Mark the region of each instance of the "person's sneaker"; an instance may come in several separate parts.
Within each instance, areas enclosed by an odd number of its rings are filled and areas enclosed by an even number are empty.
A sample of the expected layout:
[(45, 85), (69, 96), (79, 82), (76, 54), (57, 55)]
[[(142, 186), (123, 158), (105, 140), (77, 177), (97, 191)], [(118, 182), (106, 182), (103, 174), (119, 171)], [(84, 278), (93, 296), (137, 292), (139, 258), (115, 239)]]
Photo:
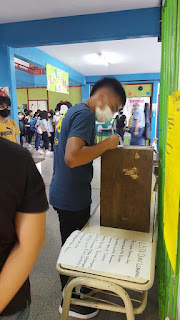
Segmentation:
[[(79, 319), (90, 319), (98, 315), (99, 311), (98, 309), (81, 306), (75, 305), (73, 305), (71, 303), (68, 316), (71, 317), (73, 317)], [(62, 304), (61, 306), (60, 304), (59, 309), (60, 314), (62, 314)]]
[(52, 153), (48, 150), (46, 150), (45, 153), (47, 155), (51, 155)]

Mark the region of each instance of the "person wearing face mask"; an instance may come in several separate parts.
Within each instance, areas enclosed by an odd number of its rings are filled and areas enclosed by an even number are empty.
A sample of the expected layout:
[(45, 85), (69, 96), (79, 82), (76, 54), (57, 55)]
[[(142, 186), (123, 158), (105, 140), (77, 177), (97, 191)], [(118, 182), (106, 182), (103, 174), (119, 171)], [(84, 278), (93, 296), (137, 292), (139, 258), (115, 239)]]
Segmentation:
[(60, 111), (61, 107), (61, 103), (58, 103), (55, 109), (55, 113), (53, 117), (53, 125), (56, 131), (57, 125), (61, 117)]
[[(103, 78), (94, 85), (92, 89), (90, 98), (83, 103), (75, 105), (64, 114), (58, 124), (55, 135), (54, 154), (54, 170), (52, 180), (50, 186), (50, 203), (56, 210), (59, 218), (60, 226), (60, 231), (63, 245), (66, 240), (73, 231), (77, 229), (82, 229), (90, 217), (91, 193), (91, 182), (93, 175), (92, 161), (102, 155), (106, 150), (115, 149), (119, 143), (119, 135), (112, 135), (105, 140), (95, 145), (94, 143), (95, 137), (95, 122), (96, 118), (100, 122), (105, 122), (109, 121), (117, 110), (119, 105), (124, 105), (126, 101), (126, 94), (121, 84), (114, 78)], [(71, 305), (69, 315), (78, 318), (85, 319), (89, 319), (97, 315), (99, 310), (80, 306)], [(62, 291), (67, 282), (67, 276), (61, 276)], [(60, 314), (62, 311), (62, 302), (59, 308)]]
[(9, 119), (11, 103), (10, 98), (2, 96), (0, 96), (0, 137), (4, 138), (11, 141), (19, 144), (18, 137), (18, 133), (19, 135), (20, 131), (16, 123), (16, 122), (11, 119)]
[(127, 121), (126, 117), (123, 113), (123, 111), (124, 110), (120, 109), (118, 114), (115, 119), (115, 130), (117, 133), (118, 134), (121, 136), (122, 140), (123, 142), (124, 140), (124, 134), (126, 129)]

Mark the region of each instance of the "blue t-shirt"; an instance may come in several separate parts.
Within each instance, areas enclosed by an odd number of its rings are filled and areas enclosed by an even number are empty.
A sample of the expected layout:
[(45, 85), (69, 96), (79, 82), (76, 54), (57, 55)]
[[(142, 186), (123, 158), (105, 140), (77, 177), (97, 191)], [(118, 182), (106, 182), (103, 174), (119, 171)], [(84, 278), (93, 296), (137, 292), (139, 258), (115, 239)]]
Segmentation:
[(91, 183), (93, 175), (93, 169), (92, 162), (75, 168), (69, 168), (65, 163), (64, 159), (67, 140), (71, 137), (79, 137), (85, 141), (87, 146), (90, 146), (94, 144), (95, 134), (95, 115), (86, 104), (77, 104), (68, 110), (59, 121), (55, 135), (54, 158), (54, 170), (50, 188), (50, 204), (56, 208), (71, 211), (78, 211), (87, 208), (91, 203)]
[(145, 126), (145, 115), (143, 110), (139, 108), (138, 107), (135, 111), (134, 109), (133, 119), (132, 126), (134, 129), (135, 125), (135, 120), (137, 120), (138, 118), (139, 122), (139, 128), (144, 128)]

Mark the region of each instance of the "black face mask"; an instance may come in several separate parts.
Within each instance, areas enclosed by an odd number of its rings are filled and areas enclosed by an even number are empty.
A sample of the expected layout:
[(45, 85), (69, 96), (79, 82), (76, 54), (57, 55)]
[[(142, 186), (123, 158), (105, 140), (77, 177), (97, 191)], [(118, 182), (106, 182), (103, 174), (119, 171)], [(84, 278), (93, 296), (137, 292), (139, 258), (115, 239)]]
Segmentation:
[(0, 110), (0, 116), (4, 118), (8, 117), (10, 114), (10, 109), (9, 111), (6, 107), (4, 110)]
[(51, 116), (48, 116), (48, 118), (51, 118)]

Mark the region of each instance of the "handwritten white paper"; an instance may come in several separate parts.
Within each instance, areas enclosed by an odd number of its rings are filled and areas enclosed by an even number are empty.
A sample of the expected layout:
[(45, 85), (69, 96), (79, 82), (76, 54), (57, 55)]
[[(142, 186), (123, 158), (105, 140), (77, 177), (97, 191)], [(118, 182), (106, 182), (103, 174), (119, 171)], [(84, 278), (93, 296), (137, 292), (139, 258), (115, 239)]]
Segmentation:
[(117, 238), (96, 234), (86, 233), (79, 231), (74, 231), (66, 241), (62, 248), (57, 262), (63, 267), (70, 269), (80, 270), (84, 272), (88, 272), (96, 274), (105, 274), (110, 277), (120, 279), (124, 277), (138, 278), (146, 280), (150, 279), (151, 256), (152, 248), (152, 243)]

